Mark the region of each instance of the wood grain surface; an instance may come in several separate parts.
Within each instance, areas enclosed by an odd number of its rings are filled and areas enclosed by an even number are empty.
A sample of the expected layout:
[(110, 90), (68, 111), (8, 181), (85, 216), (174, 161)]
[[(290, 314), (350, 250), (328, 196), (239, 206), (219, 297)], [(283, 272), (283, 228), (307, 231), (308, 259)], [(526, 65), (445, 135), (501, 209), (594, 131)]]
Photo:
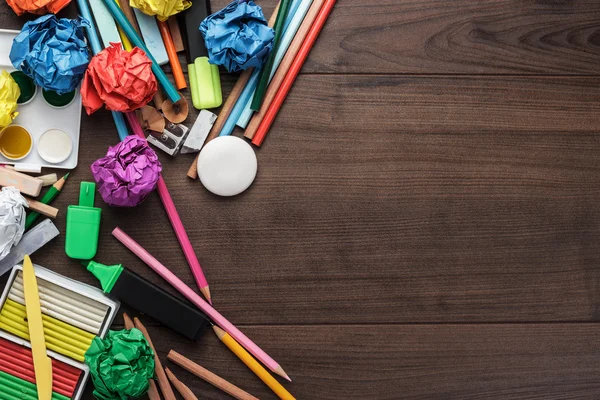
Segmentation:
[[(258, 179), (246, 193), (234, 198), (217, 198), (185, 176), (194, 155), (171, 158), (161, 153), (163, 174), (207, 276), (216, 308), (279, 362), (294, 381), (284, 386), (299, 399), (594, 399), (599, 397), (600, 337), (600, 141), (600, 3), (595, 0), (539, 1), (340, 0), (258, 154)], [(173, 291), (109, 234), (118, 225), (194, 288), (194, 281), (156, 193), (134, 210), (109, 208), (97, 197), (103, 216), (97, 261), (107, 264), (122, 263), (169, 291)], [(274, 399), (273, 393), (209, 332), (193, 344), (142, 316), (163, 363), (202, 400), (231, 398), (165, 359), (171, 348), (261, 399)], [(77, 202), (79, 181), (92, 179), (89, 165), (118, 140), (110, 113), (103, 111), (82, 118), (79, 164), (53, 205), (61, 210), (55, 222), (63, 234), (32, 257), (35, 262), (83, 282), (95, 284), (93, 277), (63, 253), (66, 206)], [(23, 22), (5, 4), (0, 7), (2, 28), (19, 29)], [(238, 76), (223, 73), (224, 96), (228, 94)], [(259, 1), (269, 16), (276, 0)], [(230, 1), (214, 0), (211, 8), (218, 10)], [(190, 127), (198, 111), (192, 110), (186, 124)], [(60, 16), (75, 16), (72, 5)], [(120, 316), (113, 329), (123, 328)], [(93, 399), (90, 386), (84, 400)], [(125, 306), (131, 316), (139, 314)]]

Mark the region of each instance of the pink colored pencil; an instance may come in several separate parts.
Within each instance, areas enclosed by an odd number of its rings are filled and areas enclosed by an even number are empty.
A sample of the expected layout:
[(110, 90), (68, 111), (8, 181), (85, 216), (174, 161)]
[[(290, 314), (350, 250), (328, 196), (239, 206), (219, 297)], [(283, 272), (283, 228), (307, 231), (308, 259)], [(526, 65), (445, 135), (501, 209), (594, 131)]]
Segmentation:
[[(209, 286), (197, 257), (169, 192), (164, 179), (160, 176), (157, 186), (157, 190), (167, 214), (193, 275), (200, 290), (207, 300), (212, 304)], [(136, 116), (132, 111), (125, 114), (132, 131), (138, 136), (145, 139), (143, 130)]]
[(124, 245), (141, 259), (145, 263), (208, 316), (214, 322), (227, 332), (241, 345), (265, 365), (273, 372), (291, 381), (281, 366), (246, 336), (210, 305), (199, 296), (167, 268), (118, 227), (113, 230), (112, 234)]

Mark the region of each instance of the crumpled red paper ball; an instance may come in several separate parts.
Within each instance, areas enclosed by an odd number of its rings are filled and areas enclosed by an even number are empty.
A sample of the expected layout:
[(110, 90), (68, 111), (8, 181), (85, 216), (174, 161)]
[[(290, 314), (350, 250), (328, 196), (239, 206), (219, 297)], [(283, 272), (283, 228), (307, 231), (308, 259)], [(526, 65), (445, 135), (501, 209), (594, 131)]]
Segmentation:
[(94, 56), (90, 62), (84, 76), (81, 88), (82, 102), (88, 115), (90, 115), (105, 105), (108, 110), (123, 112), (129, 112), (144, 106), (150, 102), (158, 88), (156, 79), (151, 69), (152, 63), (143, 50), (135, 46), (130, 52), (123, 50), (120, 43), (111, 43), (111, 45)]
[(49, 13), (55, 14), (57, 13), (70, 3), (71, 0), (6, 0), (8, 5), (12, 8), (15, 13), (20, 16), (26, 13), (30, 13), (39, 15), (43, 15)]

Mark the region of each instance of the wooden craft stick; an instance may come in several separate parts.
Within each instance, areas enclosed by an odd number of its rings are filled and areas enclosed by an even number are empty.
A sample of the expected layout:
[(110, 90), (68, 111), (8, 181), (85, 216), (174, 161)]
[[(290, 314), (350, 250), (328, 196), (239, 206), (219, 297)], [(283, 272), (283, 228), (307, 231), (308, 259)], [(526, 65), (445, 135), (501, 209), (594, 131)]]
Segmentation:
[(168, 355), (168, 359), (195, 375), (239, 400), (259, 400), (253, 396), (227, 381), (176, 352), (172, 349)]
[(44, 204), (40, 202), (24, 196), (28, 204), (28, 208), (31, 210), (38, 212), (38, 213), (50, 218), (56, 218), (59, 210), (57, 208)]
[[(219, 135), (248, 81), (252, 75), (254, 68), (250, 68), (241, 73), (233, 89), (222, 108), (205, 142), (205, 145)], [(187, 176), (192, 179), (198, 179), (197, 166), (199, 156), (199, 152), (187, 172)], [(269, 26), (273, 26), (278, 14), (279, 8), (281, 3), (278, 2), (268, 22)]]
[(176, 16), (171, 16), (167, 21), (171, 35), (176, 51), (176, 52), (180, 52), (185, 50), (182, 37), (177, 18)]
[(140, 330), (148, 342), (154, 353), (155, 366), (155, 370), (159, 386), (164, 398), (167, 400), (176, 400), (175, 395), (171, 387), (155, 348), (152, 342), (149, 334), (147, 330), (138, 318), (134, 318), (134, 324), (136, 328)]
[[(161, 400), (156, 383), (153, 379), (148, 379), (149, 385), (149, 389), (147, 393), (150, 400)], [(131, 329), (135, 328), (135, 324), (134, 323), (129, 316), (125, 313), (123, 313), (124, 324), (126, 329)]]
[(165, 368), (166, 374), (168, 378), (184, 399), (185, 400), (198, 400), (191, 390), (184, 384), (167, 368)]
[(326, 0), (314, 0), (314, 1), (303, 21), (278, 68), (269, 85), (262, 104), (259, 111), (253, 116), (244, 133), (244, 137), (252, 140), (259, 126), (271, 104), (279, 88), (283, 82), (304, 41), (325, 1)]

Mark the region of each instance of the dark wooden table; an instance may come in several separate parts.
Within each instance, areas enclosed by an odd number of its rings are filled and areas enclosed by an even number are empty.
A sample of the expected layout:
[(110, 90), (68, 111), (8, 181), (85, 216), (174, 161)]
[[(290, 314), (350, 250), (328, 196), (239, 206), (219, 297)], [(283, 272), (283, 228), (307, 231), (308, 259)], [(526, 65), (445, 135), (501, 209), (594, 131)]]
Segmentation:
[[(162, 157), (165, 178), (209, 280), (216, 307), (278, 361), (295, 381), (286, 387), (300, 399), (522, 399), (590, 399), (600, 397), (600, 206), (600, 4), (597, 0), (529, 1), (340, 0), (261, 150), (257, 182), (244, 194), (230, 199), (217, 198), (184, 176), (192, 156)], [(156, 193), (134, 210), (104, 208), (98, 262), (124, 264), (169, 290), (168, 286), (109, 234), (118, 224), (193, 287), (193, 279)], [(262, 399), (275, 396), (209, 332), (197, 343), (190, 343), (144, 317), (162, 359), (173, 348)], [(62, 212), (56, 223), (64, 233), (66, 205), (76, 203), (79, 181), (91, 179), (89, 165), (118, 140), (109, 112), (83, 117), (79, 165), (56, 204)], [(64, 235), (34, 256), (36, 262), (84, 282), (95, 283), (79, 263), (64, 256)], [(167, 362), (200, 399), (225, 399), (229, 397)], [(19, 28), (22, 22), (3, 4), (2, 27)], [(230, 91), (235, 77), (223, 76), (225, 94)], [(264, 0), (265, 12), (269, 15), (276, 1)], [(215, 10), (226, 5), (226, 0), (212, 1)]]

